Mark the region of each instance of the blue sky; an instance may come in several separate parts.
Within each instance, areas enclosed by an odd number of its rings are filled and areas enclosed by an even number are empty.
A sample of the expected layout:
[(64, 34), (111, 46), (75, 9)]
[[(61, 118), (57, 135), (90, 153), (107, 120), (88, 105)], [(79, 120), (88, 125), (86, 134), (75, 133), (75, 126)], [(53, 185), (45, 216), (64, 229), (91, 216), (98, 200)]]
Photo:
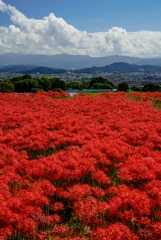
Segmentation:
[[(29, 0), (4, 0), (3, 2), (10, 5), (14, 6), (28, 17), (33, 18), (40, 19), (52, 12), (58, 17), (64, 18), (64, 20), (78, 29), (82, 31), (94, 32), (97, 31), (104, 31), (115, 26), (124, 28), (128, 31), (148, 30), (161, 31), (161, 0), (80, 0), (35, 0), (37, 1)], [(0, 12), (0, 21), (1, 25), (8, 25), (10, 21), (7, 15)]]
[[(18, 52), (56, 54), (62, 53), (75, 54), (87, 54), (92, 56), (96, 56), (115, 55), (113, 54), (146, 57), (159, 57), (161, 50), (161, 0), (80, 0), (27, 0), (0, 0), (0, 53), (13, 51)], [(50, 39), (47, 39), (47, 34), (50, 34)]]

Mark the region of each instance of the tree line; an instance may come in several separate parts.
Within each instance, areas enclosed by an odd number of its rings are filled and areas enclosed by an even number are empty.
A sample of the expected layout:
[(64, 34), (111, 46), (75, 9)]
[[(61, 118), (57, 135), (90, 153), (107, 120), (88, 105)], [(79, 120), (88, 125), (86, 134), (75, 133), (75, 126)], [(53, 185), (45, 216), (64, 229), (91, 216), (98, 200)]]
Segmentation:
[(49, 77), (36, 78), (32, 78), (30, 75), (26, 74), (23, 76), (16, 76), (12, 78), (9, 80), (4, 81), (0, 81), (0, 92), (28, 92), (47, 91), (51, 90), (56, 91), (70, 89), (108, 89), (112, 90), (115, 87), (113, 83), (102, 77), (96, 77), (90, 80), (78, 81), (77, 80), (69, 82), (66, 82), (62, 80), (61, 81), (59, 77), (53, 77), (47, 78)]
[(26, 74), (23, 76), (16, 76), (6, 81), (1, 81), (0, 84), (0, 92), (35, 92), (40, 91), (59, 90), (66, 90), (66, 86), (65, 82), (59, 79), (59, 77), (53, 77), (49, 78), (45, 77), (39, 78), (32, 78), (30, 75)]
[[(107, 79), (100, 76), (92, 78), (93, 79), (76, 80), (68, 82), (66, 82), (62, 80), (61, 81), (59, 77), (49, 77), (33, 78), (28, 74), (26, 74), (22, 76), (16, 76), (10, 79), (11, 80), (0, 81), (0, 92), (28, 92), (47, 91), (52, 90), (54, 91), (79, 89), (81, 90), (86, 89), (106, 89), (111, 90), (116, 89), (119, 91), (123, 91), (127, 92), (129, 90), (129, 86), (127, 82), (122, 82), (117, 85), (119, 86), (115, 86), (112, 82)], [(141, 91), (145, 92), (152, 91), (150, 92), (157, 91), (161, 91), (161, 85), (152, 83), (148, 83), (141, 87), (139, 86), (133, 86), (130, 90), (137, 91)]]

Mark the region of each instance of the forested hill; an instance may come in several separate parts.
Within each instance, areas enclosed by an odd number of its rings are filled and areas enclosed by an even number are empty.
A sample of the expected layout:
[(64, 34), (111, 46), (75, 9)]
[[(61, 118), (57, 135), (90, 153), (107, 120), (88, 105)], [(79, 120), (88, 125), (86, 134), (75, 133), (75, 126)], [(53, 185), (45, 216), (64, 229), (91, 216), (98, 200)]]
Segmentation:
[(104, 72), (117, 74), (118, 73), (132, 73), (136, 72), (141, 73), (161, 73), (161, 68), (160, 66), (144, 65), (129, 64), (125, 62), (118, 62), (102, 67), (96, 67), (86, 68), (75, 70), (69, 70), (52, 68), (44, 67), (20, 66), (14, 65), (16, 66), (6, 66), (2, 68), (0, 68), (0, 73), (4, 72), (13, 73), (32, 74), (40, 73), (41, 74), (61, 74), (66, 73), (69, 71), (75, 73), (82, 74), (80, 73), (97, 74)]
[(51, 68), (43, 67), (28, 66), (18, 65), (12, 65), (10, 66), (11, 65), (0, 68), (0, 73), (8, 72), (9, 73), (15, 73), (30, 74), (34, 74), (38, 73), (43, 74), (57, 74), (66, 73), (67, 71), (68, 70), (60, 69)]
[(25, 74), (31, 74), (35, 73), (46, 74), (60, 74), (68, 72), (66, 71), (68, 70), (60, 69), (55, 69), (44, 67), (39, 67), (35, 68), (31, 70), (26, 70), (22, 72)]
[(86, 68), (73, 71), (76, 73), (99, 73), (103, 72), (114, 73), (127, 73), (137, 72), (144, 73), (142, 72), (149, 73), (157, 73), (155, 72), (161, 73), (161, 68), (160, 66), (144, 65), (129, 64), (124, 62), (117, 62), (119, 63), (115, 63), (108, 65), (107, 65), (103, 67), (96, 67)]

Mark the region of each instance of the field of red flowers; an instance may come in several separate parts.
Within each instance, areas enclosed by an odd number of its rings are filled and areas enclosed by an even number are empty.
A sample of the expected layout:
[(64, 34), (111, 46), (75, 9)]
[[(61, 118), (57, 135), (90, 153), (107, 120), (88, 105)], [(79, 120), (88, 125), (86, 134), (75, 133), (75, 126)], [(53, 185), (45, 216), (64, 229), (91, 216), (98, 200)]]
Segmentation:
[(161, 93), (102, 93), (94, 97), (89, 95), (78, 95), (73, 98), (68, 97), (65, 93), (50, 93), (22, 94), (0, 94), (0, 240), (7, 239), (32, 239), (36, 240), (67, 239), (79, 240), (83, 239), (100, 240), (126, 240), (148, 239), (152, 240), (161, 239), (161, 110), (160, 112)]

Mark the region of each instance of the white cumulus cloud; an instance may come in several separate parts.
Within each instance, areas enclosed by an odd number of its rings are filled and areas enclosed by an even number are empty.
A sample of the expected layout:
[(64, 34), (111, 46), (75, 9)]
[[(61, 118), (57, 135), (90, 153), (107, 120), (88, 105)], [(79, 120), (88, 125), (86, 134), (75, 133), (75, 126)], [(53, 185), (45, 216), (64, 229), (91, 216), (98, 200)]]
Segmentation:
[(30, 53), (53, 54), (59, 54), (63, 53), (72, 54), (80, 54), (94, 56), (106, 56), (115, 54), (132, 56), (145, 57), (159, 57), (161, 50), (161, 32), (146, 31), (132, 32), (128, 32), (124, 29), (119, 27), (114, 27), (104, 32), (89, 33), (85, 31), (80, 31), (62, 19), (57, 17), (52, 13), (42, 19), (36, 20), (38, 19), (28, 18), (14, 7), (6, 4), (1, 0), (0, 1), (0, 10), (8, 14), (11, 20), (12, 24), (7, 27), (0, 26), (0, 53), (12, 52), (21, 53)]

